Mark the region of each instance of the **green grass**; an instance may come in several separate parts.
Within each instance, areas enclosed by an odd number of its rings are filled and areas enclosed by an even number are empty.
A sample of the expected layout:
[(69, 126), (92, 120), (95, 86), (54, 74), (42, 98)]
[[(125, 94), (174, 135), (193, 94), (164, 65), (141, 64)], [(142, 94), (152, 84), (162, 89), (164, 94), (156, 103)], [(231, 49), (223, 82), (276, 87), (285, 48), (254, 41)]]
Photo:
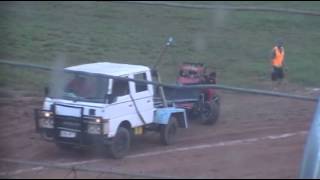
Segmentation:
[[(204, 62), (209, 68), (218, 71), (218, 82), (222, 84), (235, 85), (245, 87), (257, 87), (261, 82), (269, 81), (270, 62), (269, 55), (276, 39), (281, 36), (285, 39), (286, 61), (288, 68), (288, 78), (291, 83), (299, 84), (305, 86), (319, 86), (320, 82), (317, 75), (319, 67), (320, 17), (263, 12), (235, 12), (220, 10), (205, 10), (136, 5), (124, 3), (108, 2), (0, 2), (0, 59), (52, 66), (60, 59), (66, 66), (105, 60), (122, 63), (141, 64), (152, 66), (156, 60), (165, 41), (168, 36), (173, 36), (176, 41), (175, 46), (168, 50), (160, 67), (162, 78), (167, 82), (174, 82), (179, 64), (185, 61)], [(50, 79), (49, 73), (34, 72), (0, 65), (0, 87), (11, 87), (17, 89), (40, 90)], [(286, 8), (320, 11), (320, 2), (183, 2), (201, 4), (232, 5)]]

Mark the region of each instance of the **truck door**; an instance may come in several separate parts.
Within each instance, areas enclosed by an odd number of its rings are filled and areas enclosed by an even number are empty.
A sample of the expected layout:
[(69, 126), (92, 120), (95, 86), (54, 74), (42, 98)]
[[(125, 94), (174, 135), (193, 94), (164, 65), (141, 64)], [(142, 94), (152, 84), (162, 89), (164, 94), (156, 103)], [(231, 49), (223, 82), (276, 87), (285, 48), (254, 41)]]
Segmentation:
[(127, 81), (120, 80), (114, 79), (111, 80), (112, 86), (112, 97), (113, 101), (109, 102), (108, 111), (109, 116), (112, 121), (110, 121), (110, 133), (109, 135), (111, 136), (115, 134), (117, 129), (116, 129), (121, 122), (125, 121), (129, 121), (133, 127), (141, 124), (139, 117), (137, 114), (130, 96), (130, 91), (133, 91), (130, 89), (129, 82)]
[[(154, 106), (153, 105), (153, 86), (150, 84), (131, 82), (130, 85), (133, 90), (132, 96), (134, 100), (138, 110), (146, 123), (152, 123), (153, 119)], [(134, 74), (134, 79), (137, 80), (151, 81), (151, 75), (149, 71), (145, 72)]]

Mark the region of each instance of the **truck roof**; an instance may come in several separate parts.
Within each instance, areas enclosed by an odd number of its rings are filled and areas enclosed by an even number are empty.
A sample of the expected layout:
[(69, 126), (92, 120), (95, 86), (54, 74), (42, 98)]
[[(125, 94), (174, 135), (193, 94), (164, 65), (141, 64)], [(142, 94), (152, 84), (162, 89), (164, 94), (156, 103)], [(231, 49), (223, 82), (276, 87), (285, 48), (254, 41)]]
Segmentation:
[(123, 76), (136, 73), (148, 71), (150, 69), (146, 66), (139, 65), (123, 64), (106, 62), (98, 62), (96, 63), (86, 64), (68, 67), (64, 69), (66, 70), (73, 71), (77, 71), (91, 73), (107, 75), (118, 76)]

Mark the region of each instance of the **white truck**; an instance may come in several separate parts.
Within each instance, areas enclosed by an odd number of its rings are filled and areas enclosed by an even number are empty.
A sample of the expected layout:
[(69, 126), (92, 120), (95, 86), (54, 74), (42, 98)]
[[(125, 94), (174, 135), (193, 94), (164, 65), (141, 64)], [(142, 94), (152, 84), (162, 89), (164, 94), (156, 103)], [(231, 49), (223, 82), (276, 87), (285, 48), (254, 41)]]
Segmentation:
[(121, 78), (126, 78), (143, 81), (153, 81), (151, 69), (145, 66), (101, 62), (68, 67), (62, 72), (58, 82), (51, 87), (50, 92), (47, 88), (46, 95), (42, 109), (35, 111), (35, 115), (36, 129), (46, 140), (50, 140), (56, 143), (58, 147), (65, 148), (71, 148), (75, 146), (100, 147), (106, 148), (113, 158), (122, 158), (128, 153), (133, 135), (142, 135), (146, 131), (156, 131), (160, 133), (160, 138), (163, 144), (168, 145), (174, 143), (176, 133), (178, 128), (187, 128), (188, 126), (186, 113), (184, 109), (159, 105), (159, 99), (165, 101), (162, 96), (158, 96), (155, 92), (158, 87), (151, 84), (141, 83), (133, 81), (124, 80)]

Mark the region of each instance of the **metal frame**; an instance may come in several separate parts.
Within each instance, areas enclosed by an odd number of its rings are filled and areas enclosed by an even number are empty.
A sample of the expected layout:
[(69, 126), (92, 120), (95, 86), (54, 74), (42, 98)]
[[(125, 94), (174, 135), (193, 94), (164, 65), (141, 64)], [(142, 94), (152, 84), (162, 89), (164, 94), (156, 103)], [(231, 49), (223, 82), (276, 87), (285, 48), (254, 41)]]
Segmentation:
[[(84, 115), (83, 110), (84, 112), (84, 107), (77, 107), (59, 104), (54, 104), (51, 112), (52, 112), (53, 116), (52, 118), (54, 119), (53, 123), (54, 128), (52, 129), (53, 133), (53, 138), (56, 143), (70, 144), (82, 146), (86, 146), (85, 140), (86, 138), (84, 137), (89, 137), (91, 134), (87, 133), (86, 129), (86, 125), (91, 124), (90, 119), (96, 118), (100, 118), (99, 117), (89, 116)], [(56, 115), (56, 105), (61, 106), (81, 109), (81, 116), (82, 117), (76, 118), (80, 120), (80, 132), (74, 132), (81, 135), (80, 136), (79, 138), (80, 142), (78, 143), (66, 142), (58, 140), (59, 139), (60, 139), (59, 133), (61, 129), (58, 128), (56, 121), (57, 117), (59, 119), (72, 118), (70, 117), (75, 118), (71, 116)], [(40, 127), (39, 122), (39, 117), (40, 119), (39, 113), (45, 110), (34, 109), (34, 116), (36, 131), (38, 133), (44, 129)], [(100, 130), (101, 130), (99, 134), (93, 134), (92, 133), (92, 137), (97, 136), (101, 136), (103, 141), (104, 131), (104, 125), (105, 121), (100, 122), (102, 123), (94, 123), (100, 126)]]
[(56, 139), (59, 139), (60, 135), (59, 137), (60, 130), (58, 129), (56, 121), (57, 117), (61, 117), (61, 119), (63, 119), (67, 117), (73, 117), (71, 116), (65, 116), (57, 115), (56, 112), (56, 106), (60, 106), (72, 108), (76, 109), (80, 109), (80, 115), (81, 113), (79, 120), (80, 118), (80, 123), (81, 127), (80, 132), (80, 145), (83, 145), (84, 143), (84, 130), (85, 128), (83, 116), (84, 116), (83, 114), (84, 108), (82, 107), (77, 107), (65, 105), (59, 104), (53, 104), (53, 112), (54, 126), (54, 134), (55, 138), (54, 139), (55, 141), (60, 143), (64, 143), (63, 141), (59, 141)]

